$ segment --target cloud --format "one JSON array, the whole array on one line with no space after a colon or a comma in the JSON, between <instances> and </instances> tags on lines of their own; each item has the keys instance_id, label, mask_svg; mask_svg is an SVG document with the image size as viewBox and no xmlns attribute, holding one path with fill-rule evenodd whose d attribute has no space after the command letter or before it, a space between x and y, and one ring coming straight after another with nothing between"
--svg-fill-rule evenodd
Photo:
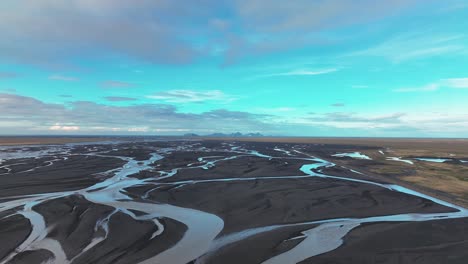
<instances>
[{"instance_id":1,"label":"cloud","mask_svg":"<svg viewBox=\"0 0 468 264\"><path fill-rule=\"evenodd\" d=\"M145 133L149 131L150 131L149 127L132 127L126 130L129 132L140 132Z\"/></svg>"},{"instance_id":2,"label":"cloud","mask_svg":"<svg viewBox=\"0 0 468 264\"><path fill-rule=\"evenodd\" d=\"M309 118L309 120L316 121L339 122L355 123L372 122L388 123L399 122L401 118L407 115L406 113L396 113L381 115L358 115L354 113L346 112L330 112L332 113L318 114L312 114L313 116Z\"/></svg>"},{"instance_id":3,"label":"cloud","mask_svg":"<svg viewBox=\"0 0 468 264\"><path fill-rule=\"evenodd\" d=\"M382 57L394 63L399 63L415 59L420 59L444 55L450 55L465 54L468 50L465 44L466 42L466 36L462 34L437 34L433 32L420 32L416 33L408 33L397 36L387 40L382 43L370 48L345 55L348 56L363 56Z\"/></svg>"},{"instance_id":4,"label":"cloud","mask_svg":"<svg viewBox=\"0 0 468 264\"><path fill-rule=\"evenodd\" d=\"M468 89L468 78L450 78L448 79L442 79L436 82L432 83L419 87L400 88L392 90L395 92L430 92L439 90L441 88L467 89Z\"/></svg>"},{"instance_id":5,"label":"cloud","mask_svg":"<svg viewBox=\"0 0 468 264\"><path fill-rule=\"evenodd\" d=\"M318 130L325 131L326 135L333 134L339 136L397 136L401 137L424 136L438 137L445 136L450 137L462 135L468 131L468 113L455 112L451 113L446 112L440 113L422 110L424 111L386 113L376 114L345 112L311 113L307 116L291 120L288 125L304 131L309 127Z\"/></svg>"},{"instance_id":6,"label":"cloud","mask_svg":"<svg viewBox=\"0 0 468 264\"><path fill-rule=\"evenodd\" d=\"M62 116L66 111L65 107L60 104L51 104L45 103L41 101L31 97L23 96L14 94L0 93L0 116L5 117L17 118L22 119L34 119L34 117L39 116L45 118L49 115L51 119L55 116Z\"/></svg>"},{"instance_id":7,"label":"cloud","mask_svg":"<svg viewBox=\"0 0 468 264\"><path fill-rule=\"evenodd\" d=\"M319 1L301 0L290 1L286 2L282 0L235 0L234 5L237 16L234 21L236 21L235 27L226 33L225 46L225 64L229 65L244 57L251 56L259 56L270 53L284 52L292 49L326 47L342 41L344 39L332 35L322 34L328 30L332 31L345 27L381 20L387 17L395 16L413 8L424 5L434 0L404 0L382 1L378 4L371 0L350 1L336 0L323 0Z\"/></svg>"},{"instance_id":8,"label":"cloud","mask_svg":"<svg viewBox=\"0 0 468 264\"><path fill-rule=\"evenodd\" d=\"M47 78L51 80L70 81L79 81L79 78L75 77L60 75L52 75Z\"/></svg>"},{"instance_id":9,"label":"cloud","mask_svg":"<svg viewBox=\"0 0 468 264\"><path fill-rule=\"evenodd\" d=\"M451 113L445 111L436 114L432 111L383 113L373 114L346 112L312 113L303 116L299 115L290 115L280 116L268 114L258 114L242 111L234 111L227 109L215 109L199 113L180 112L175 105L161 104L138 104L127 106L116 106L85 101L76 101L63 104L48 103L30 97L10 94L0 93L0 124L2 134L48 134L52 133L97 134L181 134L189 132L204 134L216 132L230 133L234 131L246 132L261 131L265 134L285 135L286 132L295 135L310 135L320 136L327 135L368 136L372 135L377 136L459 136L468 133L468 114L462 111Z\"/></svg>"},{"instance_id":10,"label":"cloud","mask_svg":"<svg viewBox=\"0 0 468 264\"><path fill-rule=\"evenodd\" d=\"M318 1L298 0L286 3L280 0L241 0L237 1L238 9L242 19L246 26L258 31L274 32L293 31L308 32L350 25L369 21L392 15L420 3L426 3L426 1L418 0L396 0L379 2L378 4L371 0L353 1L331 0Z\"/></svg>"},{"instance_id":11,"label":"cloud","mask_svg":"<svg viewBox=\"0 0 468 264\"><path fill-rule=\"evenodd\" d=\"M282 73L272 74L269 76L286 76L305 75L320 75L335 72L339 69L331 68L331 69L313 70L296 70Z\"/></svg>"},{"instance_id":12,"label":"cloud","mask_svg":"<svg viewBox=\"0 0 468 264\"><path fill-rule=\"evenodd\" d=\"M333 29L381 19L392 16L414 7L418 4L426 4L428 0L404 0L382 1L377 4L371 0L352 1L332 0L313 1L307 0L298 0L286 3L281 0L238 0L228 1L208 0L187 2L164 0L153 1L149 0L134 1L130 0L72 0L65 2L53 0L32 1L22 0L5 0L0 2L0 31L2 35L0 42L0 58L20 63L26 63L43 66L58 67L69 64L77 59L89 60L104 59L113 56L126 57L151 63L166 64L183 64L190 63L204 56L210 56L220 50L227 61L234 61L245 54L252 55L282 51L326 42L319 35L325 29ZM219 14L230 14L221 18Z\"/></svg>"},{"instance_id":13,"label":"cloud","mask_svg":"<svg viewBox=\"0 0 468 264\"><path fill-rule=\"evenodd\" d=\"M392 131L402 129L403 133L407 133L407 136L414 134L417 129L413 124L409 124L404 120L409 114L400 112L370 115L364 113L342 112L331 112L327 113L311 113L307 116L291 121L298 126L313 126L328 131L332 131L338 135L351 135L355 136L372 135L373 132L381 135L392 135Z\"/></svg>"},{"instance_id":14,"label":"cloud","mask_svg":"<svg viewBox=\"0 0 468 264\"><path fill-rule=\"evenodd\" d=\"M13 94L17 92L17 90L13 88L5 88L1 90L7 93Z\"/></svg>"},{"instance_id":15,"label":"cloud","mask_svg":"<svg viewBox=\"0 0 468 264\"><path fill-rule=\"evenodd\" d=\"M63 126L58 123L54 125L50 127L49 126L49 130L58 131L76 131L80 130L80 127L76 126Z\"/></svg>"},{"instance_id":16,"label":"cloud","mask_svg":"<svg viewBox=\"0 0 468 264\"><path fill-rule=\"evenodd\" d=\"M104 98L106 99L106 100L111 102L115 102L130 101L135 101L138 99L129 97L110 96L108 96Z\"/></svg>"},{"instance_id":17,"label":"cloud","mask_svg":"<svg viewBox=\"0 0 468 264\"><path fill-rule=\"evenodd\" d=\"M74 96L67 94L62 94L58 96L61 96L59 97L66 98L71 98Z\"/></svg>"},{"instance_id":18,"label":"cloud","mask_svg":"<svg viewBox=\"0 0 468 264\"><path fill-rule=\"evenodd\" d=\"M333 103L335 104L331 104L331 106L336 107L343 107L346 105L343 103Z\"/></svg>"},{"instance_id":19,"label":"cloud","mask_svg":"<svg viewBox=\"0 0 468 264\"><path fill-rule=\"evenodd\" d=\"M441 86L437 83L432 83L434 84L429 84L424 86L418 87L399 88L392 91L396 92L428 92L437 91L440 87Z\"/></svg>"},{"instance_id":20,"label":"cloud","mask_svg":"<svg viewBox=\"0 0 468 264\"><path fill-rule=\"evenodd\" d=\"M101 83L101 87L106 89L121 88L130 88L136 86L136 84L127 82L111 80L109 80Z\"/></svg>"},{"instance_id":21,"label":"cloud","mask_svg":"<svg viewBox=\"0 0 468 264\"><path fill-rule=\"evenodd\" d=\"M218 90L200 91L186 90L168 90L170 91L159 92L152 95L147 96L147 98L159 100L168 102L173 103L198 103L208 101L222 101L226 102L234 100L235 98L231 96L225 95L222 91Z\"/></svg>"},{"instance_id":22,"label":"cloud","mask_svg":"<svg viewBox=\"0 0 468 264\"><path fill-rule=\"evenodd\" d=\"M446 79L442 80L442 83L452 88L464 89L468 88L468 78L454 78L450 79Z\"/></svg>"},{"instance_id":23,"label":"cloud","mask_svg":"<svg viewBox=\"0 0 468 264\"><path fill-rule=\"evenodd\" d=\"M192 131L198 133L229 132L236 131L246 132L257 131L270 131L270 125L264 122L266 115L261 115L240 111L232 111L225 109L216 109L200 113L182 113L175 106L166 104L142 104L127 106L115 106L85 101L76 101L63 104L47 103L30 97L10 94L0 93L0 127L2 127L2 133L47 133L52 130L56 132L64 131L85 134L103 133L101 134L118 133L122 134L129 133L157 133L176 134L185 131Z\"/></svg>"},{"instance_id":24,"label":"cloud","mask_svg":"<svg viewBox=\"0 0 468 264\"><path fill-rule=\"evenodd\" d=\"M291 112L296 110L296 108L283 106L283 107L264 108L255 108L256 112L267 113L286 113Z\"/></svg>"},{"instance_id":25,"label":"cloud","mask_svg":"<svg viewBox=\"0 0 468 264\"><path fill-rule=\"evenodd\" d=\"M165 0L158 1L106 0L97 1L85 0L72 0L67 3L54 0L35 1L19 0L5 0L0 3L0 30L2 37L0 43L0 57L20 62L45 65L64 64L75 58L95 59L97 57L117 54L156 63L180 64L189 62L197 57L198 51L191 43L180 36L191 34L197 31L197 27L191 23L199 25L208 24L209 17L214 15L217 5L215 1L206 1L202 3L192 4L182 5L178 2Z\"/></svg>"},{"instance_id":26,"label":"cloud","mask_svg":"<svg viewBox=\"0 0 468 264\"><path fill-rule=\"evenodd\" d=\"M338 71L338 69L336 68L330 68L326 69L322 69L314 70L307 69L293 70L284 72L274 73L269 74L257 75L254 79L271 77L284 76L310 76L326 74L331 73Z\"/></svg>"},{"instance_id":27,"label":"cloud","mask_svg":"<svg viewBox=\"0 0 468 264\"><path fill-rule=\"evenodd\" d=\"M17 74L13 72L0 72L0 79L5 79L16 78L17 76Z\"/></svg>"}]
</instances>

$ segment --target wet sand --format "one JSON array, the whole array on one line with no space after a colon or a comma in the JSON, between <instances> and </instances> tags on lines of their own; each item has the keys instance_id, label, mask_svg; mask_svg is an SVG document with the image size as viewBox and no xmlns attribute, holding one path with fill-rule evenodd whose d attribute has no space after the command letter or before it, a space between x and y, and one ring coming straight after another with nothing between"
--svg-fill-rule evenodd
<instances>
[{"instance_id":1,"label":"wet sand","mask_svg":"<svg viewBox=\"0 0 468 264\"><path fill-rule=\"evenodd\" d=\"M448 263L468 263L468 218L462 219L456 219L424 222L420 223L380 223L365 225L358 228L349 233L342 247L333 251L300 263L303 264L317 264L334 263L338 264L355 263L371 264L372 263L382 263L386 264L395 263L419 263L423 264Z\"/></svg>"},{"instance_id":2,"label":"wet sand","mask_svg":"<svg viewBox=\"0 0 468 264\"><path fill-rule=\"evenodd\" d=\"M179 141L151 142L143 141L99 144L48 146L9 149L0 162L0 263L144 263L275 263L276 256L289 259L288 263L419 263L463 263L466 259L468 212L455 205L393 185L394 181L367 168L385 163L368 153L378 153L380 147L333 144L324 145L285 143L214 141ZM358 151L370 155L371 160L358 160L347 157L333 157L337 153L347 153ZM336 248L306 248L315 235L319 242L337 244ZM318 231L329 226L326 237L338 237L329 241ZM339 231L343 227L349 227L349 231ZM297 251L305 246L306 251Z\"/></svg>"},{"instance_id":3,"label":"wet sand","mask_svg":"<svg viewBox=\"0 0 468 264\"><path fill-rule=\"evenodd\" d=\"M0 177L0 199L5 197L32 194L77 190L87 187L102 181L106 176L98 174L113 168L117 168L123 165L122 161L116 158L87 156L72 156L67 159L52 157L37 160L35 159L20 159L13 161L2 163L1 166L7 166L12 170L8 173L3 173ZM53 164L49 165L48 161L54 160Z\"/></svg>"},{"instance_id":4,"label":"wet sand","mask_svg":"<svg viewBox=\"0 0 468 264\"><path fill-rule=\"evenodd\" d=\"M257 181L237 182L188 184L177 189L180 185L157 189L149 194L148 199L163 203L192 208L218 215L225 220L223 233L230 233L257 227L273 225L279 223L285 224L336 218L356 217L360 218L377 215L411 213L409 212L428 213L450 211L450 209L423 199L415 199L404 194L392 192L381 188L359 184L349 184L334 180L322 179L300 179L264 180L260 177Z\"/></svg>"}]
</instances>

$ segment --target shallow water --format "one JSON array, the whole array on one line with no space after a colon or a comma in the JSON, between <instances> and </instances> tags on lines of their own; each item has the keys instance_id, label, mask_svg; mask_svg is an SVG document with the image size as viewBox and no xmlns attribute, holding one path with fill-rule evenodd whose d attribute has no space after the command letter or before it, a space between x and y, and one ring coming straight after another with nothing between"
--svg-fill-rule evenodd
<instances>
[{"instance_id":1,"label":"shallow water","mask_svg":"<svg viewBox=\"0 0 468 264\"><path fill-rule=\"evenodd\" d=\"M435 158L414 158L417 160L422 161L433 162L438 163L442 163L446 161L451 161L452 159Z\"/></svg>"},{"instance_id":2,"label":"shallow water","mask_svg":"<svg viewBox=\"0 0 468 264\"><path fill-rule=\"evenodd\" d=\"M32 230L28 237L19 247L0 263L6 263L23 250L46 249L52 252L55 257L49 263L67 263L72 261L67 259L59 242L47 237L49 231L42 215L32 209L35 205L58 198L80 194L89 202L115 207L114 211L100 219L96 224L95 230L104 230L104 236L95 238L83 249L82 254L95 247L107 238L109 221L116 212L124 213L137 220L153 221L159 230L152 234L151 239L157 239L164 231L164 227L158 220L163 217L176 220L184 224L187 228L183 238L167 250L140 263L146 264L155 263L185 263L198 259L196 263L203 263L219 250L226 246L261 233L269 232L285 226L318 225L314 228L302 232L304 240L290 250L266 260L264 263L296 263L314 256L328 252L337 248L343 243L343 239L349 232L363 223L378 222L413 221L426 221L440 219L468 217L468 210L444 201L397 185L377 183L372 181L328 175L323 173L323 169L335 166L332 162L308 155L295 149L290 151L278 148L273 150L286 154L283 158L304 160L304 165L299 169L306 175L294 176L256 177L240 177L199 180L186 180L161 183L157 180L171 178L181 169L203 168L208 169L215 166L218 162L245 156L254 156L268 159L279 158L263 154L255 150L247 150L237 146L229 145L230 151L236 155L225 157L211 156L199 157L196 166L173 168L170 172L158 171L159 177L144 179L136 179L128 176L153 168L150 164L161 159L170 149L157 150L149 159L142 162L129 157L117 157L127 162L123 167L105 172L113 176L82 190L23 196L11 201L0 203L0 211L18 208L16 214L21 214L31 222ZM291 224L282 224L249 229L219 237L225 222L216 215L197 210L165 204L156 204L152 202L136 201L125 194L125 188L146 185L154 185L154 189L166 185L174 185L175 188L189 184L206 184L214 182L234 182L264 180L279 180L310 177L318 177L369 184L397 192L430 200L435 203L457 210L457 212L424 214L406 214L375 216L364 218L340 218ZM335 154L335 156L371 159L365 155L356 152ZM136 210L146 213L138 217L129 210ZM310 157L306 158L293 157L292 152ZM86 155L106 156L98 153ZM150 190L142 198L148 197ZM16 158L19 154L8 157ZM30 152L22 152L29 156ZM362 172L350 170L356 173Z\"/></svg>"},{"instance_id":3,"label":"shallow water","mask_svg":"<svg viewBox=\"0 0 468 264\"><path fill-rule=\"evenodd\" d=\"M3 203L0 203L0 211L5 211L17 207L21 208L17 211L31 222L32 230L27 239L11 254L4 259L0 263L6 263L20 252L27 250L46 249L52 252L55 258L47 263L69 263L59 243L52 239L46 238L48 231L43 216L32 209L35 205L61 197L79 194L89 201L95 203L114 207L116 211L125 213L137 220L152 220L158 222L157 218L164 217L174 219L181 222L187 226L187 230L181 240L170 249L141 263L179 263L184 264L198 257L208 250L211 242L222 230L224 221L215 215L192 209L179 207L166 204L159 204L131 201L130 197L124 194L123 190L130 187L145 184L145 180L130 178L128 176L150 168L149 164L161 159L161 155L154 153L151 158L143 162L134 160L128 157L117 157L128 162L121 169L109 171L115 175L92 186L78 191L68 192L48 193ZM108 222L112 214L96 224L108 232ZM97 245L106 237L91 241L83 252L87 251ZM136 216L128 210L132 209L147 213L142 216ZM164 231L153 234L152 239ZM10 158L17 158L13 154Z\"/></svg>"},{"instance_id":4,"label":"shallow water","mask_svg":"<svg viewBox=\"0 0 468 264\"><path fill-rule=\"evenodd\" d=\"M414 163L413 161L405 159L401 159L401 157L387 157L386 160L393 161L397 161L402 162L413 165Z\"/></svg>"},{"instance_id":5,"label":"shallow water","mask_svg":"<svg viewBox=\"0 0 468 264\"><path fill-rule=\"evenodd\" d=\"M362 154L359 152L353 152L349 153L338 153L331 156L336 157L348 157L358 159L372 160L371 159L369 156Z\"/></svg>"},{"instance_id":6,"label":"shallow water","mask_svg":"<svg viewBox=\"0 0 468 264\"><path fill-rule=\"evenodd\" d=\"M302 166L301 170L309 175L343 180L375 185L394 191L426 199L438 204L457 210L456 212L419 214L416 213L380 216L357 219L332 219L320 221L321 225L312 229L302 232L306 237L303 241L293 248L262 263L268 264L297 263L314 256L328 252L339 247L343 242L342 238L353 229L363 223L378 222L424 221L436 220L441 218L446 219L461 218L468 217L468 210L464 208L450 203L412 190L398 185L390 184L382 184L370 181L346 178L344 177L331 176L320 174L319 175L313 170L319 170L321 166L317 167L317 163ZM321 160L323 166L329 165L327 161ZM309 224L320 223L318 222L310 222Z\"/></svg>"}]
</instances>

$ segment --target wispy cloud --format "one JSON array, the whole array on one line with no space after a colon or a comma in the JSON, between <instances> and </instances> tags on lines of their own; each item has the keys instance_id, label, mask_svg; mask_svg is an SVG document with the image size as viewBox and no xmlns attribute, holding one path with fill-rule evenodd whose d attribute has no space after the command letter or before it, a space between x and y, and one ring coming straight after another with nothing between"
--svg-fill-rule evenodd
<instances>
[{"instance_id":1,"label":"wispy cloud","mask_svg":"<svg viewBox=\"0 0 468 264\"><path fill-rule=\"evenodd\" d=\"M336 72L340 69L337 68L329 68L325 69L300 69L282 72L273 73L265 74L254 76L253 80L254 79L265 78L271 77L286 76L308 76L321 75Z\"/></svg>"},{"instance_id":2,"label":"wispy cloud","mask_svg":"<svg viewBox=\"0 0 468 264\"><path fill-rule=\"evenodd\" d=\"M374 129L398 127L402 125L404 117L406 117L408 113L403 113L395 112L397 113L376 114L372 115L349 112L330 112L328 113L312 113L307 117L304 118L298 121L305 125L314 125L338 128L341 129Z\"/></svg>"},{"instance_id":3,"label":"wispy cloud","mask_svg":"<svg viewBox=\"0 0 468 264\"><path fill-rule=\"evenodd\" d=\"M397 92L429 92L436 91L442 88L466 89L468 89L468 78L450 78L446 79L442 79L436 82L428 84L423 86L417 87L407 87L395 89L392 91Z\"/></svg>"},{"instance_id":4,"label":"wispy cloud","mask_svg":"<svg viewBox=\"0 0 468 264\"><path fill-rule=\"evenodd\" d=\"M79 78L70 76L58 75L52 75L47 78L51 80L70 81L79 81Z\"/></svg>"},{"instance_id":5,"label":"wispy cloud","mask_svg":"<svg viewBox=\"0 0 468 264\"><path fill-rule=\"evenodd\" d=\"M289 112L297 110L295 109L297 108L289 107L276 107L278 108L274 108L268 109L274 112Z\"/></svg>"},{"instance_id":6,"label":"wispy cloud","mask_svg":"<svg viewBox=\"0 0 468 264\"><path fill-rule=\"evenodd\" d=\"M438 90L440 86L438 83L432 83L434 84L429 84L424 86L418 87L410 87L394 89L393 91L396 92L429 92Z\"/></svg>"},{"instance_id":7,"label":"wispy cloud","mask_svg":"<svg viewBox=\"0 0 468 264\"><path fill-rule=\"evenodd\" d=\"M12 72L0 72L0 79L7 79L14 78L18 76L16 73Z\"/></svg>"},{"instance_id":8,"label":"wispy cloud","mask_svg":"<svg viewBox=\"0 0 468 264\"><path fill-rule=\"evenodd\" d=\"M111 80L107 80L109 81L105 81L100 84L102 88L108 89L119 88L130 88L136 86L136 84L128 82Z\"/></svg>"},{"instance_id":9,"label":"wispy cloud","mask_svg":"<svg viewBox=\"0 0 468 264\"><path fill-rule=\"evenodd\" d=\"M135 132L146 133L151 129L148 127L130 127L132 128L128 128L127 131L130 132Z\"/></svg>"},{"instance_id":10,"label":"wispy cloud","mask_svg":"<svg viewBox=\"0 0 468 264\"><path fill-rule=\"evenodd\" d=\"M331 104L331 106L336 107L343 107L346 105L343 103L333 103L335 104Z\"/></svg>"},{"instance_id":11,"label":"wispy cloud","mask_svg":"<svg viewBox=\"0 0 468 264\"><path fill-rule=\"evenodd\" d=\"M310 70L304 69L291 71L282 73L274 74L272 75L278 75L278 76L282 75L285 76L304 75L319 75L326 74L338 71L339 70L335 68L332 68L328 69L314 70Z\"/></svg>"},{"instance_id":12,"label":"wispy cloud","mask_svg":"<svg viewBox=\"0 0 468 264\"><path fill-rule=\"evenodd\" d=\"M468 47L466 47L466 36L462 34L435 34L431 32L404 34L390 39L382 43L370 48L345 55L348 56L367 56L382 57L387 59L394 63L398 63L414 59L418 59L443 55L464 54L468 51Z\"/></svg>"},{"instance_id":13,"label":"wispy cloud","mask_svg":"<svg viewBox=\"0 0 468 264\"><path fill-rule=\"evenodd\" d=\"M366 131L372 133L397 134L401 136L407 136L413 133L424 135L448 135L459 134L464 131L468 131L468 114L459 112L453 113L445 112L441 113L428 111L423 111L419 112L410 112L371 114L365 113L343 112L319 113L312 113L308 116L293 121L298 125L324 127L339 129L343 133L342 129Z\"/></svg>"},{"instance_id":14,"label":"wispy cloud","mask_svg":"<svg viewBox=\"0 0 468 264\"><path fill-rule=\"evenodd\" d=\"M318 114L313 114L313 117L310 118L310 120L321 121L327 121L358 122L395 122L399 120L403 117L407 115L406 113L402 113L400 112L388 114L378 115L359 115L355 113L349 112L330 112L332 113Z\"/></svg>"},{"instance_id":15,"label":"wispy cloud","mask_svg":"<svg viewBox=\"0 0 468 264\"><path fill-rule=\"evenodd\" d=\"M61 125L58 123L56 123L56 124L50 127L49 126L49 130L56 131L76 131L80 130L80 128L79 126L69 125Z\"/></svg>"},{"instance_id":16,"label":"wispy cloud","mask_svg":"<svg viewBox=\"0 0 468 264\"><path fill-rule=\"evenodd\" d=\"M199 91L187 90L170 90L156 93L152 95L146 97L152 99L160 100L172 103L198 103L208 101L231 101L236 98L227 95L220 90Z\"/></svg>"},{"instance_id":17,"label":"wispy cloud","mask_svg":"<svg viewBox=\"0 0 468 264\"><path fill-rule=\"evenodd\" d=\"M13 94L17 92L17 90L13 88L5 88L1 90L4 91L4 92Z\"/></svg>"},{"instance_id":18,"label":"wispy cloud","mask_svg":"<svg viewBox=\"0 0 468 264\"><path fill-rule=\"evenodd\" d=\"M449 79L445 79L441 82L444 84L444 83L448 86L452 88L464 89L468 88L468 78L453 78Z\"/></svg>"},{"instance_id":19,"label":"wispy cloud","mask_svg":"<svg viewBox=\"0 0 468 264\"><path fill-rule=\"evenodd\" d=\"M134 101L138 100L136 98L128 97L111 96L106 96L108 97L104 97L107 101L114 102L130 101Z\"/></svg>"},{"instance_id":20,"label":"wispy cloud","mask_svg":"<svg viewBox=\"0 0 468 264\"><path fill-rule=\"evenodd\" d=\"M285 106L280 106L282 107L260 107L253 109L254 111L258 113L273 114L281 114L281 113L285 114L289 114L292 112L297 110L297 108Z\"/></svg>"}]
</instances>

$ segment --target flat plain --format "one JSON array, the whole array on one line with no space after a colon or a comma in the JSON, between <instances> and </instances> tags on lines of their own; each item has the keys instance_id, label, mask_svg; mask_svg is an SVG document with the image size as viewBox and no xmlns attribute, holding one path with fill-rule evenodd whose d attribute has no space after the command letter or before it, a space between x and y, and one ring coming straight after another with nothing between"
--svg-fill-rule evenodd
<instances>
[{"instance_id":1,"label":"flat plain","mask_svg":"<svg viewBox=\"0 0 468 264\"><path fill-rule=\"evenodd\" d=\"M266 138L141 140L132 138L101 142L77 143L73 140L56 142L35 142L35 146L9 140L9 146L0 147L0 263L287 263L468 263L468 187L468 143L462 140L364 139Z\"/></svg>"}]
</instances>

